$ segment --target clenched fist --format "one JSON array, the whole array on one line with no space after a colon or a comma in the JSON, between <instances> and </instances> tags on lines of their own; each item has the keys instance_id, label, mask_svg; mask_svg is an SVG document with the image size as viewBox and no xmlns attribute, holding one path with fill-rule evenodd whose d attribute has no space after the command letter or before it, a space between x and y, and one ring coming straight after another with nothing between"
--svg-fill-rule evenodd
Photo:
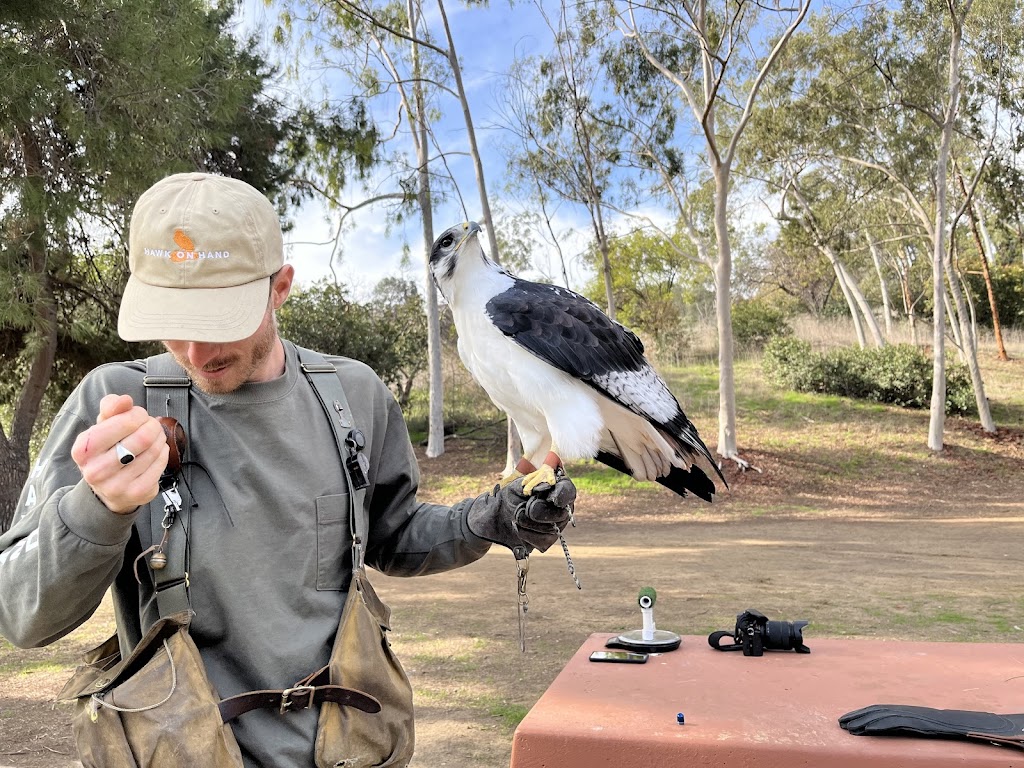
<instances>
[{"instance_id":1,"label":"clenched fist","mask_svg":"<svg viewBox=\"0 0 1024 768\"><path fill-rule=\"evenodd\" d=\"M72 448L72 457L79 468L85 481L108 509L117 514L127 514L154 499L158 491L158 481L168 461L169 448L162 425L141 406L135 406L131 396L108 394L100 401L100 410L96 424L78 436ZM122 448L119 455L117 448L119 442Z\"/></svg>"}]
</instances>

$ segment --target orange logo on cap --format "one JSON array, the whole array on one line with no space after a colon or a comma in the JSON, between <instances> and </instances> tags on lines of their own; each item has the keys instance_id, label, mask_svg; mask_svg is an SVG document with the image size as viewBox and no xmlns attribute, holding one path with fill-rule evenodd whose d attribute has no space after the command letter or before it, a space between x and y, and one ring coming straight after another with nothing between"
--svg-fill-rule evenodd
<instances>
[{"instance_id":1,"label":"orange logo on cap","mask_svg":"<svg viewBox=\"0 0 1024 768\"><path fill-rule=\"evenodd\" d=\"M178 246L180 250L170 252L170 260L173 262L183 262L199 258L192 240L180 229L176 229L173 236L173 240Z\"/></svg>"}]
</instances>

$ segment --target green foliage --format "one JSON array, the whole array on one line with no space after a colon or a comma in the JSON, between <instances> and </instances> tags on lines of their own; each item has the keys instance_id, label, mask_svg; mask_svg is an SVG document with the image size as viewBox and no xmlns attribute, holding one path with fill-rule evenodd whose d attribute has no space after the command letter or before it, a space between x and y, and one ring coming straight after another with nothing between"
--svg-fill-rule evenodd
<instances>
[{"instance_id":1,"label":"green foliage","mask_svg":"<svg viewBox=\"0 0 1024 768\"><path fill-rule=\"evenodd\" d=\"M1024 328L1024 266L1017 264L992 267L992 286L1001 325L1005 327ZM973 295L978 324L992 328L992 314L984 279L980 271L980 265L970 266L962 264L962 271Z\"/></svg>"},{"instance_id":2,"label":"green foliage","mask_svg":"<svg viewBox=\"0 0 1024 768\"><path fill-rule=\"evenodd\" d=\"M773 337L791 335L793 331L787 321L787 313L777 305L762 299L734 301L731 308L734 343L753 349L761 349Z\"/></svg>"},{"instance_id":3,"label":"green foliage","mask_svg":"<svg viewBox=\"0 0 1024 768\"><path fill-rule=\"evenodd\" d=\"M137 196L160 177L179 171L204 170L243 179L286 207L283 190L302 171L301 160L310 147L300 139L311 127L296 117L284 117L281 103L264 95L267 82L275 73L250 42L241 42L233 33L234 2L141 0L114 4L100 0L18 0L0 7L0 200L0 398L1 446L0 524L27 471L30 440L37 423L44 425L82 375L101 362L148 354L152 346L126 344L116 337L116 316L127 271L126 249L130 212Z\"/></svg>"},{"instance_id":4,"label":"green foliage","mask_svg":"<svg viewBox=\"0 0 1024 768\"><path fill-rule=\"evenodd\" d=\"M349 357L366 363L390 386L404 408L408 407L413 379L425 368L427 337L426 321L422 300L413 282L388 277L379 283L371 300L365 304L352 301L343 286L327 280L322 280L305 289L294 291L278 313L279 328L283 336L300 345L328 354Z\"/></svg>"},{"instance_id":5,"label":"green foliage","mask_svg":"<svg viewBox=\"0 0 1024 768\"><path fill-rule=\"evenodd\" d=\"M768 379L776 384L800 392L814 392L858 398L912 408L929 408L931 395L932 362L920 349L911 345L891 345L877 349L839 348L823 353L814 352L809 342L792 337L777 336L769 341L764 351L763 368ZM970 378L965 366L946 366L946 412L954 414L963 414L972 411L974 401Z\"/></svg>"},{"instance_id":6,"label":"green foliage","mask_svg":"<svg viewBox=\"0 0 1024 768\"><path fill-rule=\"evenodd\" d=\"M697 261L695 253L681 252L662 236L642 231L637 231L612 241L609 255L618 320L624 325L652 340L659 350L667 354L679 354L688 343L685 320L692 319L692 309L695 304L707 302L712 293L709 269L702 263ZM585 286L583 293L600 306L606 304L603 277L600 270L600 254L593 248L587 255L597 275Z\"/></svg>"}]
</instances>

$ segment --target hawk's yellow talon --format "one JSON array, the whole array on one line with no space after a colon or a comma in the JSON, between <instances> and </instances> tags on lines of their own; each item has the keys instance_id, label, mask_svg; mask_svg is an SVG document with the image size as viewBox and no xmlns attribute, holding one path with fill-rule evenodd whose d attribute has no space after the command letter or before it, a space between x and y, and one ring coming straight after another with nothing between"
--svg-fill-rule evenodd
<instances>
[{"instance_id":1,"label":"hawk's yellow talon","mask_svg":"<svg viewBox=\"0 0 1024 768\"><path fill-rule=\"evenodd\" d=\"M525 495L531 495L535 487L543 483L553 486L556 481L555 470L550 466L546 464L542 464L540 468L535 471L524 476L523 487L523 491Z\"/></svg>"},{"instance_id":2,"label":"hawk's yellow talon","mask_svg":"<svg viewBox=\"0 0 1024 768\"><path fill-rule=\"evenodd\" d=\"M504 475L499 479L498 486L503 489L519 478L523 477L523 473L517 470L513 470L508 474Z\"/></svg>"}]
</instances>

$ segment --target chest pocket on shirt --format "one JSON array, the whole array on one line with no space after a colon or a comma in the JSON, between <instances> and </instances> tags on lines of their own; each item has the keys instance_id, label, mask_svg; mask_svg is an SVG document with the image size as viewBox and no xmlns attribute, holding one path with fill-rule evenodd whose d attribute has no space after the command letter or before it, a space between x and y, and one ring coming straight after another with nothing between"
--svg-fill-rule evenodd
<instances>
[{"instance_id":1,"label":"chest pocket on shirt","mask_svg":"<svg viewBox=\"0 0 1024 768\"><path fill-rule=\"evenodd\" d=\"M340 591L347 588L351 574L351 539L349 521L349 498L348 493L317 497L316 502L317 524L317 569L316 590Z\"/></svg>"}]
</instances>

